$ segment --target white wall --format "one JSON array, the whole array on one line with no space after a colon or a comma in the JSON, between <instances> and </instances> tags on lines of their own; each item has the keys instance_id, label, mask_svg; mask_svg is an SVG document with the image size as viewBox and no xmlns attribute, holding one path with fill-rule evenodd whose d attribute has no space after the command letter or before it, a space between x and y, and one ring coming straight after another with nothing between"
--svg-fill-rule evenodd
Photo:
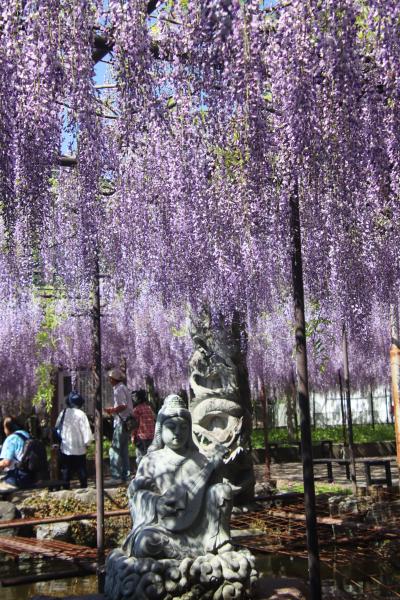
<instances>
[{"instance_id":1,"label":"white wall","mask_svg":"<svg viewBox=\"0 0 400 600\"><path fill-rule=\"evenodd\" d=\"M314 425L314 415L316 426L340 425L342 422L340 397L335 391L324 394L310 392L310 405L311 421ZM372 423L371 402L369 393L356 392L352 392L351 401L352 418L354 424L367 424ZM375 423L383 423L392 422L390 410L390 390L383 388L378 388L373 391L373 403ZM286 426L287 422L286 417L286 403L283 399L280 401L278 400L274 407L270 409L274 414L274 419L276 426Z\"/></svg>"},{"instance_id":2,"label":"white wall","mask_svg":"<svg viewBox=\"0 0 400 600\"><path fill-rule=\"evenodd\" d=\"M76 372L76 388L85 400L84 411L90 416L94 416L94 403L93 388L91 372L86 370L81 370ZM65 397L70 389L71 376L71 372L67 371L59 371L58 378L58 412L65 407ZM107 373L103 372L102 377L102 391L103 407L113 405L112 395L113 396L111 385L108 380Z\"/></svg>"}]
</instances>

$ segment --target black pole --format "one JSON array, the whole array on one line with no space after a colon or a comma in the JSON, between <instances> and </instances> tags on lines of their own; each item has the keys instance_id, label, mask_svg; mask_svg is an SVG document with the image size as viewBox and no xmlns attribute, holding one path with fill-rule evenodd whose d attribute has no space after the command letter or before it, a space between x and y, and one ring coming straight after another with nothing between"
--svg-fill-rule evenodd
<instances>
[{"instance_id":1,"label":"black pole","mask_svg":"<svg viewBox=\"0 0 400 600\"><path fill-rule=\"evenodd\" d=\"M372 383L370 386L370 405L371 417L371 421L373 429L375 429L375 424L374 407L374 403L373 392Z\"/></svg>"},{"instance_id":2,"label":"black pole","mask_svg":"<svg viewBox=\"0 0 400 600\"><path fill-rule=\"evenodd\" d=\"M94 269L93 284L92 327L93 361L92 369L94 386L95 414L95 457L96 479L96 499L97 505L96 509L97 533L97 551L98 573L98 582L99 592L103 592L103 577L102 570L104 562L104 484L103 461L103 435L102 412L102 391L101 368L101 326L100 303L100 287L99 266L98 257L96 257Z\"/></svg>"},{"instance_id":3,"label":"black pole","mask_svg":"<svg viewBox=\"0 0 400 600\"><path fill-rule=\"evenodd\" d=\"M259 399L261 404L262 410L263 433L264 439L265 458L264 465L264 474L265 480L269 482L271 479L271 462L268 431L268 408L267 395L264 382L260 382L259 389Z\"/></svg>"},{"instance_id":4,"label":"black pole","mask_svg":"<svg viewBox=\"0 0 400 600\"><path fill-rule=\"evenodd\" d=\"M315 390L313 390L312 395L312 403L313 409L312 407L313 415L313 428L315 431L316 427L316 422L315 397Z\"/></svg>"},{"instance_id":5,"label":"black pole","mask_svg":"<svg viewBox=\"0 0 400 600\"><path fill-rule=\"evenodd\" d=\"M357 490L355 462L354 449L353 428L351 406L350 382L349 377L349 366L348 349L347 334L345 325L343 323L343 336L342 340L343 344L343 359L344 381L346 400L348 434L350 466L350 471L353 493L355 494Z\"/></svg>"},{"instance_id":6,"label":"black pole","mask_svg":"<svg viewBox=\"0 0 400 600\"><path fill-rule=\"evenodd\" d=\"M346 420L344 404L343 391L343 386L341 372L339 368L338 373L339 386L340 394L341 412L342 420L342 425L343 439L344 447L348 446L347 445L346 426Z\"/></svg>"},{"instance_id":7,"label":"black pole","mask_svg":"<svg viewBox=\"0 0 400 600\"><path fill-rule=\"evenodd\" d=\"M295 320L296 355L297 389L300 417L301 443L301 450L303 470L304 494L307 540L308 562L310 593L311 600L321 600L321 583L316 514L314 475L313 467L311 425L308 380L307 357L305 326L304 291L302 261L300 217L298 188L297 183L295 189L290 198L290 204L291 216L290 221L292 265L293 296Z\"/></svg>"}]
</instances>

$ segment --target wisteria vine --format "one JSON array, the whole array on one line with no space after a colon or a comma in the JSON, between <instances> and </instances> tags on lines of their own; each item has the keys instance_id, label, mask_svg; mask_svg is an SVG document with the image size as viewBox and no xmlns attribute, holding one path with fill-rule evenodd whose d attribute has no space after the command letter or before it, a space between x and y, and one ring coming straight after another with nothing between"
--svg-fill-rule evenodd
<instances>
[{"instance_id":1,"label":"wisteria vine","mask_svg":"<svg viewBox=\"0 0 400 600\"><path fill-rule=\"evenodd\" d=\"M28 340L26 366L32 380L37 351L34 341L43 315L37 303L37 291L50 286L61 316L51 360L71 369L90 363L90 344L82 342L82 331L89 331L91 287L95 263L99 260L104 304L104 363L116 362L121 352L127 357L133 381L152 374L163 388L184 386L191 341L181 328L189 305L194 311L206 304L217 314L228 316L237 309L245 316L249 335L249 368L254 387L260 378L284 389L292 370L289 198L295 183L299 192L310 351L310 372L314 387L334 386L340 362L340 332L344 322L349 330L356 383L386 380L385 354L389 340L389 306L396 302L399 276L398 226L399 222L399 8L394 0L373 0L366 5L356 0L299 0L267 7L257 0L178 2L46 0L4 1L0 9L0 183L1 213L0 296L8 324L1 333L1 357L5 379L18 358L17 345L7 344L11 329L15 339ZM93 48L95 35L102 37L110 51L104 85L99 85L94 71ZM67 143L74 159L68 169L58 166Z\"/></svg>"}]
</instances>

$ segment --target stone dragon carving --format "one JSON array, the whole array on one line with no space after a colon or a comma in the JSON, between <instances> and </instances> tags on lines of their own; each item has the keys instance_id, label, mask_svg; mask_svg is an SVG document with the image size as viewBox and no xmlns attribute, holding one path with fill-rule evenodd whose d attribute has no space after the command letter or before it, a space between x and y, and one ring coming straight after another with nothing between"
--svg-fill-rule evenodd
<instances>
[{"instance_id":1,"label":"stone dragon carving","mask_svg":"<svg viewBox=\"0 0 400 600\"><path fill-rule=\"evenodd\" d=\"M190 410L192 415L194 439L200 450L207 456L212 456L217 446L223 444L229 453L225 460L225 475L232 485L236 496L235 503L251 502L254 492L254 475L250 448L251 422L250 404L248 399L244 399L240 384L240 366L237 359L238 353L237 342L224 324L212 325L210 315L205 311L197 318L192 318L191 333L195 348L189 364L190 372L189 384L193 395L190 404Z\"/></svg>"}]
</instances>

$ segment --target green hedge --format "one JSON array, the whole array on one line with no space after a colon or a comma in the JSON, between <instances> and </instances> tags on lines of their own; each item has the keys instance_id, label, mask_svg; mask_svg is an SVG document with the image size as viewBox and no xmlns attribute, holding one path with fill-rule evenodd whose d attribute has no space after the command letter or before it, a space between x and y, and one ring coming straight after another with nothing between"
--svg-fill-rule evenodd
<instances>
[{"instance_id":1,"label":"green hedge","mask_svg":"<svg viewBox=\"0 0 400 600\"><path fill-rule=\"evenodd\" d=\"M103 458L108 460L109 456L109 451L111 443L108 439L104 438L103 441ZM87 458L90 459L94 459L95 455L95 445L93 442L88 448L87 454ZM130 441L129 446L129 455L133 457L135 457L135 449L132 443Z\"/></svg>"},{"instance_id":2,"label":"green hedge","mask_svg":"<svg viewBox=\"0 0 400 600\"><path fill-rule=\"evenodd\" d=\"M394 441L395 438L394 425L390 424L376 424L374 429L371 425L353 425L354 442L356 443L390 441ZM343 433L342 426L328 426L330 427L312 429L312 439L314 443L322 440L330 440L334 443L343 443ZM289 444L288 431L286 427L274 428L268 431L268 438L271 443L277 442ZM254 448L264 448L264 437L262 429L257 429L252 431L252 443Z\"/></svg>"},{"instance_id":3,"label":"green hedge","mask_svg":"<svg viewBox=\"0 0 400 600\"><path fill-rule=\"evenodd\" d=\"M354 439L354 443L390 441L395 441L394 425L390 424L376 424L374 429L371 425L353 425ZM323 440L330 440L334 443L342 443L343 439L342 426L332 426L328 427L312 429L312 439L314 443ZM273 428L268 431L268 436L271 443L278 442L289 445L294 442L289 441L287 427ZM252 433L252 442L253 448L264 448L263 429L255 429ZM104 438L103 453L104 459L109 457L110 440ZM88 449L87 458L94 458L94 443ZM135 453L134 447L130 442L129 447L129 454L134 457Z\"/></svg>"}]
</instances>

